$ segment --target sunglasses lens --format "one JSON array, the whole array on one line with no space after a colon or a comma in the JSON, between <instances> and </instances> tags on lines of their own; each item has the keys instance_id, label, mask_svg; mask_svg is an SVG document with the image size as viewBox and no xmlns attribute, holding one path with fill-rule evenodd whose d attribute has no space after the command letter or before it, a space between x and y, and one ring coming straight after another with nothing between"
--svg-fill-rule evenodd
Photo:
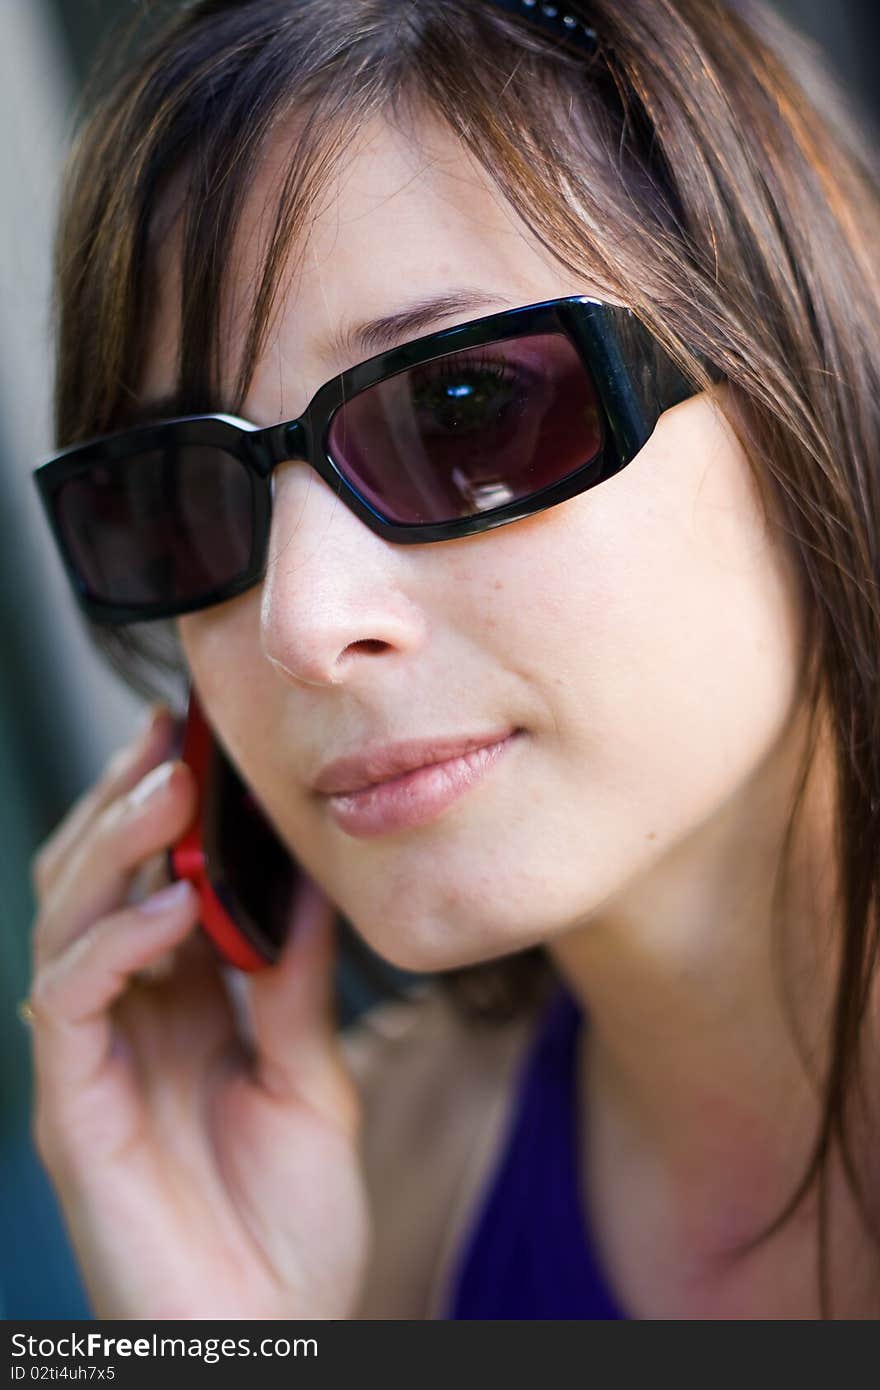
<instances>
[{"instance_id":1,"label":"sunglasses lens","mask_svg":"<svg viewBox=\"0 0 880 1390\"><path fill-rule=\"evenodd\" d=\"M97 461L62 486L55 501L56 517L71 561L88 596L100 601L145 608L195 601L241 576L250 566L254 523L253 482L244 464L233 455L213 446L181 445L109 461Z\"/></svg>"},{"instance_id":2,"label":"sunglasses lens","mask_svg":"<svg viewBox=\"0 0 880 1390\"><path fill-rule=\"evenodd\" d=\"M335 412L327 439L329 452L339 470L370 506L389 521L404 524L437 523L480 514L531 497L598 458L604 445L603 417L592 377L571 341L560 333L521 336L453 353L411 367L360 392Z\"/></svg>"}]
</instances>

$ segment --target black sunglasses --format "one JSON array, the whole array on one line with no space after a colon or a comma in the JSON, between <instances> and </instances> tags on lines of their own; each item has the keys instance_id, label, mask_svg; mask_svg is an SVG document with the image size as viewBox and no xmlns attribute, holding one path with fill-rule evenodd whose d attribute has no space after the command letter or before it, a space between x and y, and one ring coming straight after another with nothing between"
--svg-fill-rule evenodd
<instances>
[{"instance_id":1,"label":"black sunglasses","mask_svg":"<svg viewBox=\"0 0 880 1390\"><path fill-rule=\"evenodd\" d=\"M89 618L102 624L122 624L170 617L223 602L256 584L264 577L271 517L274 467L286 460L305 460L371 530L394 544L428 543L466 537L523 518L587 491L622 470L644 446L662 412L696 391L630 309L578 295L514 308L424 336L359 363L321 386L298 419L262 428L230 415L214 414L151 422L68 448L33 471L36 484L78 602Z\"/></svg>"}]
</instances>

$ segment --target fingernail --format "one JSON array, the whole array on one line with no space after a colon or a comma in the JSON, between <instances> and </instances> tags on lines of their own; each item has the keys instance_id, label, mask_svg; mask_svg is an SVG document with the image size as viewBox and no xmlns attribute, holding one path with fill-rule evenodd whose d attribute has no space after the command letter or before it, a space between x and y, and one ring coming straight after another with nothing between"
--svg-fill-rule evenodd
<instances>
[{"instance_id":1,"label":"fingernail","mask_svg":"<svg viewBox=\"0 0 880 1390\"><path fill-rule=\"evenodd\" d=\"M159 794L166 786L176 767L176 762L168 761L152 769L137 785L128 795L128 805L129 809L139 808L152 797Z\"/></svg>"},{"instance_id":2,"label":"fingernail","mask_svg":"<svg viewBox=\"0 0 880 1390\"><path fill-rule=\"evenodd\" d=\"M182 903L189 895L191 891L191 886L188 879L180 879L162 888L138 905L138 910L145 915L155 915Z\"/></svg>"}]
</instances>

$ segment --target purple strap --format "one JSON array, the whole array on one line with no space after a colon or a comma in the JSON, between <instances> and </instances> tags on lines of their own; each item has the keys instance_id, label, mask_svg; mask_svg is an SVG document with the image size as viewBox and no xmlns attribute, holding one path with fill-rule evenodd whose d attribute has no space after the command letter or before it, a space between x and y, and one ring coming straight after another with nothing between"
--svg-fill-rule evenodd
<instances>
[{"instance_id":1,"label":"purple strap","mask_svg":"<svg viewBox=\"0 0 880 1390\"><path fill-rule=\"evenodd\" d=\"M590 1231L579 1188L576 1088L577 1039L584 1020L578 1003L562 983L547 1005L521 1071L506 1140L460 1256L443 1319L570 1319L607 1320L627 1318L616 1304L591 1253Z\"/></svg>"}]
</instances>

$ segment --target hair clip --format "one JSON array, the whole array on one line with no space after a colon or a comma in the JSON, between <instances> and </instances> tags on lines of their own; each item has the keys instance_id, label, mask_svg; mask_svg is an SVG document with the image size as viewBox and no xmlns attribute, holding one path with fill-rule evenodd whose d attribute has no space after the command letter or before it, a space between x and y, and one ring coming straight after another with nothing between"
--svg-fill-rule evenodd
<instances>
[{"instance_id":1,"label":"hair clip","mask_svg":"<svg viewBox=\"0 0 880 1390\"><path fill-rule=\"evenodd\" d=\"M565 6L551 3L543 3L539 0L490 0L496 7L525 20L534 28L560 42L570 44L580 52L594 53L598 45L596 31L566 11Z\"/></svg>"}]
</instances>

